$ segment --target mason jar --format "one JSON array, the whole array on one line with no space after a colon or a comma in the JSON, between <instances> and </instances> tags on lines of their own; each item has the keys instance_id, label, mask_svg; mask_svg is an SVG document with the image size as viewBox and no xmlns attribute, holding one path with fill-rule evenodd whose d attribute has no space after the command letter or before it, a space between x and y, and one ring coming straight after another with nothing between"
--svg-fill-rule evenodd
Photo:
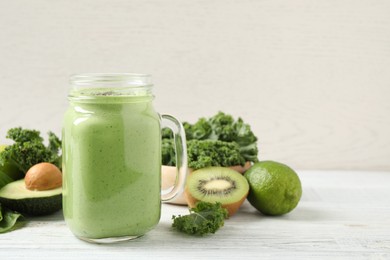
<instances>
[{"instance_id":1,"label":"mason jar","mask_svg":"<svg viewBox=\"0 0 390 260\"><path fill-rule=\"evenodd\" d=\"M63 159L63 211L66 222L72 232L79 238L91 242L104 243L131 239L141 236L156 226L160 218L161 201L169 201L183 190L187 169L186 140L182 124L172 116L158 114L153 107L152 81L150 75L123 73L73 75L70 80L71 88L68 96L69 107L64 116L62 139ZM170 127L174 133L177 156L177 183L169 190L161 193L161 127Z\"/></svg>"}]
</instances>

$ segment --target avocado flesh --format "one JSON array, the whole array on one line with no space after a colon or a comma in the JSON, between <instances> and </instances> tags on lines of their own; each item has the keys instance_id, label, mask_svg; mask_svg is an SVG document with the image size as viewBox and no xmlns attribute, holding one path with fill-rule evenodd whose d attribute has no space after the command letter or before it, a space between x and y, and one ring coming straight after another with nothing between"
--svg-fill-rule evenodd
<instances>
[{"instance_id":1,"label":"avocado flesh","mask_svg":"<svg viewBox=\"0 0 390 260\"><path fill-rule=\"evenodd\" d=\"M40 191L34 191L28 190L25 186L24 179L12 182L3 187L0 191L0 203L6 207L12 210L29 215L45 215L53 213L61 209L62 207L62 187L50 190Z\"/></svg>"}]
</instances>

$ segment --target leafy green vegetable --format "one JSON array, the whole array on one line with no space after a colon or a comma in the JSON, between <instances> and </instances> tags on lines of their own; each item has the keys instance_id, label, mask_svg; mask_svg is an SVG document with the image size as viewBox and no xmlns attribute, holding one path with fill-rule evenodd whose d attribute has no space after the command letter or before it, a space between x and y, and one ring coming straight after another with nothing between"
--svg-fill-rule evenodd
<instances>
[{"instance_id":1,"label":"leafy green vegetable","mask_svg":"<svg viewBox=\"0 0 390 260\"><path fill-rule=\"evenodd\" d=\"M226 209L222 208L221 203L210 203L201 201L197 203L195 208L190 208L190 214L182 216L181 215L177 216L173 215L172 217L173 221L172 227L177 230L191 235L197 235L201 236L210 233L215 233L218 229L224 225L224 219L228 219L228 213Z\"/></svg>"},{"instance_id":2,"label":"leafy green vegetable","mask_svg":"<svg viewBox=\"0 0 390 260\"><path fill-rule=\"evenodd\" d=\"M60 139L53 133L49 131L49 145L46 147L43 142L43 138L40 136L40 132L35 130L23 129L19 127L17 128L13 128L9 130L6 137L13 140L14 144L6 147L3 152L0 153L0 165L11 164L21 171L26 173L31 166L41 162L49 162L54 164L61 169L61 155L59 155L61 144Z\"/></svg>"},{"instance_id":3,"label":"leafy green vegetable","mask_svg":"<svg viewBox=\"0 0 390 260\"><path fill-rule=\"evenodd\" d=\"M239 147L237 143L233 142L228 142L208 140L190 140L188 143L188 167L195 169L198 169L213 166L217 166L228 167L234 165L245 165L245 160L240 153Z\"/></svg>"},{"instance_id":4,"label":"leafy green vegetable","mask_svg":"<svg viewBox=\"0 0 390 260\"><path fill-rule=\"evenodd\" d=\"M244 123L240 117L236 120L230 115L220 112L208 119L204 118L200 118L194 125L187 122L183 122L187 140L187 151L189 159L189 167L197 169L209 166L221 166L244 165L245 161L258 162L258 157L257 138L251 130L249 125ZM163 129L162 141L163 145L162 154L162 163L166 165L175 166L175 156L172 139L172 133L167 129Z\"/></svg>"},{"instance_id":5,"label":"leafy green vegetable","mask_svg":"<svg viewBox=\"0 0 390 260\"><path fill-rule=\"evenodd\" d=\"M208 139L208 138L212 133L212 127L208 121L208 120L204 118L200 118L194 125L192 125L186 122L183 123L184 128L186 133L186 138L189 140L195 139L200 140Z\"/></svg>"},{"instance_id":6,"label":"leafy green vegetable","mask_svg":"<svg viewBox=\"0 0 390 260\"><path fill-rule=\"evenodd\" d=\"M0 189L9 183L14 181L11 177L7 176L9 175L7 174L0 169Z\"/></svg>"},{"instance_id":7,"label":"leafy green vegetable","mask_svg":"<svg viewBox=\"0 0 390 260\"><path fill-rule=\"evenodd\" d=\"M171 166L175 166L176 164L175 152L174 148L173 139L162 139L162 159L163 165ZM187 144L188 146L188 141Z\"/></svg>"},{"instance_id":8,"label":"leafy green vegetable","mask_svg":"<svg viewBox=\"0 0 390 260\"><path fill-rule=\"evenodd\" d=\"M11 164L7 162L3 165L0 164L0 189L2 186L2 184L6 184L12 181L18 180L19 179L24 178L25 174L21 171L14 165ZM5 183L5 179L6 181L7 183Z\"/></svg>"},{"instance_id":9,"label":"leafy green vegetable","mask_svg":"<svg viewBox=\"0 0 390 260\"><path fill-rule=\"evenodd\" d=\"M13 228L16 223L17 219L22 215L20 213L13 211L12 211L1 206L1 203L0 206L0 233L3 233L9 231Z\"/></svg>"}]
</instances>

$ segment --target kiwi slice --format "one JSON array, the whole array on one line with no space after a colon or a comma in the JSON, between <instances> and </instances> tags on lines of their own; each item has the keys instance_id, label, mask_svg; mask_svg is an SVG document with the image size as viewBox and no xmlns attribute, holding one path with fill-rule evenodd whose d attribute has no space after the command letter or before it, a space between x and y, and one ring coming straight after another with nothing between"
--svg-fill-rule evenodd
<instances>
[{"instance_id":1,"label":"kiwi slice","mask_svg":"<svg viewBox=\"0 0 390 260\"><path fill-rule=\"evenodd\" d=\"M245 177L238 172L229 168L221 167L210 167L197 170L191 173L187 178L185 193L185 195L187 202L190 207L194 207L197 202L199 201L212 202L210 203L220 202L224 208L228 210L230 216L234 214L245 200L249 191L249 185Z\"/></svg>"}]
</instances>

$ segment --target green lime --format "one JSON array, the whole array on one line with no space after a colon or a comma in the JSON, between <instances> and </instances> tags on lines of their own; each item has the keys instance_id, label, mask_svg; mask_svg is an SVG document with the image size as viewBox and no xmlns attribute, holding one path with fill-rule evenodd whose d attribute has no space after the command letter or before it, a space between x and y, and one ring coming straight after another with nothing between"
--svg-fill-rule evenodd
<instances>
[{"instance_id":1,"label":"green lime","mask_svg":"<svg viewBox=\"0 0 390 260\"><path fill-rule=\"evenodd\" d=\"M253 206L262 213L266 215L281 215L290 212L297 206L302 194L302 189L300 180L296 172L286 165L272 161L262 161L254 164L250 169L246 171L245 176L249 182L250 190L247 198L251 205Z\"/></svg>"}]
</instances>

